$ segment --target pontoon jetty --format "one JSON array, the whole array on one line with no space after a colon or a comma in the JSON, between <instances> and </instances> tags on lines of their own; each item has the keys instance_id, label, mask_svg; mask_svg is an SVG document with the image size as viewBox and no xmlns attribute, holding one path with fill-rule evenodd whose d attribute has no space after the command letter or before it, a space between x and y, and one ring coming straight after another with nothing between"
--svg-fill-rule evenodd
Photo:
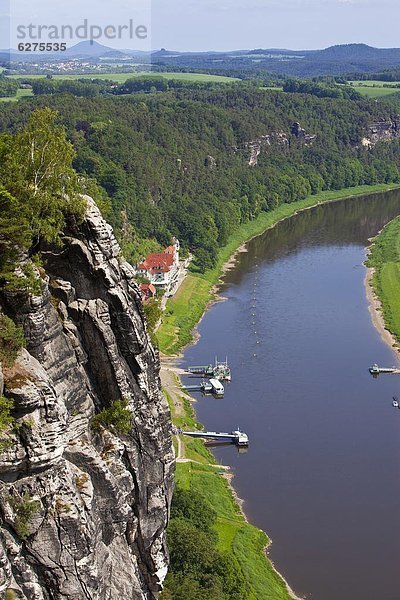
<instances>
[{"instance_id":1,"label":"pontoon jetty","mask_svg":"<svg viewBox=\"0 0 400 600\"><path fill-rule=\"evenodd\" d=\"M224 387L221 382L217 379L212 378L208 381L202 381L200 384L194 385L183 386L183 389L188 392L200 391L205 394L211 394L218 398L223 398L225 393Z\"/></svg>"},{"instance_id":2,"label":"pontoon jetty","mask_svg":"<svg viewBox=\"0 0 400 600\"><path fill-rule=\"evenodd\" d=\"M383 367L379 367L376 363L369 368L370 375L376 376L382 374L400 374L400 368L396 367L387 368Z\"/></svg>"},{"instance_id":3,"label":"pontoon jetty","mask_svg":"<svg viewBox=\"0 0 400 600\"><path fill-rule=\"evenodd\" d=\"M204 432L200 431L192 432L180 431L179 433L195 438L200 438L208 440L214 440L224 442L229 441L235 444L240 447L247 447L249 444L249 439L247 434L243 432L238 429L229 433L213 432Z\"/></svg>"},{"instance_id":4,"label":"pontoon jetty","mask_svg":"<svg viewBox=\"0 0 400 600\"><path fill-rule=\"evenodd\" d=\"M231 381L231 370L228 364L228 361L220 362L216 359L214 365L210 364L209 365L197 366L190 367L186 370L193 375L215 378L224 381Z\"/></svg>"}]
</instances>

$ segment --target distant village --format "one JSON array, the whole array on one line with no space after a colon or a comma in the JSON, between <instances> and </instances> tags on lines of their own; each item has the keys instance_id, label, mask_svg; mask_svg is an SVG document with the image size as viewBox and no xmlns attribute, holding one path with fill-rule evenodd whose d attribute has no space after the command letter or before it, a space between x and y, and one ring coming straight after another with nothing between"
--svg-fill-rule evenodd
<instances>
[{"instance_id":1,"label":"distant village","mask_svg":"<svg viewBox=\"0 0 400 600\"><path fill-rule=\"evenodd\" d=\"M147 280L146 283L141 283L140 288L142 299L144 303L156 298L157 290L161 290L166 298L172 296L179 286L185 275L189 259L181 263L179 254L180 250L180 241L173 237L172 244L160 252L152 253L146 256L141 263L136 264L136 275L141 278Z\"/></svg>"}]
</instances>

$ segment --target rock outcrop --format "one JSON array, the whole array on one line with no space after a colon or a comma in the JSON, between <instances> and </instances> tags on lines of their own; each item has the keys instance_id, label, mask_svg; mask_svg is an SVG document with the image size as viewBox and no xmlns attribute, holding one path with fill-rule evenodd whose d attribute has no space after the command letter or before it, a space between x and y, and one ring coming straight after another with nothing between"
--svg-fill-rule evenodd
<instances>
[{"instance_id":1,"label":"rock outcrop","mask_svg":"<svg viewBox=\"0 0 400 600\"><path fill-rule=\"evenodd\" d=\"M378 142L385 141L391 141L396 139L400 139L400 118L399 118L388 121L382 121L373 123L369 128L367 133L365 137L361 140L361 145L365 147L370 148L374 147Z\"/></svg>"},{"instance_id":2,"label":"rock outcrop","mask_svg":"<svg viewBox=\"0 0 400 600\"><path fill-rule=\"evenodd\" d=\"M278 147L282 148L289 147L292 139L296 139L305 145L311 145L315 140L317 136L313 134L309 134L301 127L299 123L294 123L291 128L290 134L285 133L284 131L276 132L269 134L263 135L245 144L246 149L251 151L248 163L252 168L258 164L258 158L262 153L266 153L270 151L270 147Z\"/></svg>"},{"instance_id":3,"label":"rock outcrop","mask_svg":"<svg viewBox=\"0 0 400 600\"><path fill-rule=\"evenodd\" d=\"M152 599L157 597L168 567L165 533L172 491L173 457L169 409L161 391L159 376L159 359L149 340L139 293L131 267L123 260L116 240L91 199L87 197L88 211L82 224L71 223L63 239L63 247L44 251L46 268L40 270L43 292L40 296L2 296L1 309L23 327L27 343L12 366L0 368L0 392L13 399L18 426L15 431L13 442L0 458L0 590L13 589L17 598L33 600L55 599L59 600ZM120 435L103 428L95 434L90 423L93 415L121 398L127 400L132 414L132 429L130 435Z\"/></svg>"},{"instance_id":4,"label":"rock outcrop","mask_svg":"<svg viewBox=\"0 0 400 600\"><path fill-rule=\"evenodd\" d=\"M313 143L317 137L316 134L311 134L307 133L305 129L301 127L300 123L296 122L292 125L291 132L292 136L293 136L297 139L302 141L305 145L309 145Z\"/></svg>"}]
</instances>

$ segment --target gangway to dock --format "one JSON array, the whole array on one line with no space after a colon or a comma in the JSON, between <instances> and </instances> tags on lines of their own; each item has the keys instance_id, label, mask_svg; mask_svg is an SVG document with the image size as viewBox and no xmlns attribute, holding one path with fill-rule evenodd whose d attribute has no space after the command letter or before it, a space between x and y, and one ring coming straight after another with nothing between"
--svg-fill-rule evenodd
<instances>
[{"instance_id":1,"label":"gangway to dock","mask_svg":"<svg viewBox=\"0 0 400 600\"><path fill-rule=\"evenodd\" d=\"M183 389L188 392L193 392L200 391L204 393L211 393L212 391L212 385L207 382L201 382L201 383L193 385L182 386L182 390Z\"/></svg>"},{"instance_id":2,"label":"gangway to dock","mask_svg":"<svg viewBox=\"0 0 400 600\"><path fill-rule=\"evenodd\" d=\"M249 446L249 441L248 437L246 433L242 432L239 429L229 433L213 432L206 432L198 431L188 432L180 430L181 434L195 438L200 438L208 440L214 440L224 442L228 441L237 445L238 446Z\"/></svg>"},{"instance_id":3,"label":"gangway to dock","mask_svg":"<svg viewBox=\"0 0 400 600\"><path fill-rule=\"evenodd\" d=\"M384 367L379 367L376 363L369 368L370 375L377 376L381 374L400 374L400 368L398 367L392 367L388 368Z\"/></svg>"}]
</instances>

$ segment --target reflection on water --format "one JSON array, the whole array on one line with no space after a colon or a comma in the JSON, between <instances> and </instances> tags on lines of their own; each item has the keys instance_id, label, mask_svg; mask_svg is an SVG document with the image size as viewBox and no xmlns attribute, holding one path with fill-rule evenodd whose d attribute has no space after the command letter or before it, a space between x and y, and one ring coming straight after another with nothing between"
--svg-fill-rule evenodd
<instances>
[{"instance_id":1,"label":"reflection on water","mask_svg":"<svg viewBox=\"0 0 400 600\"><path fill-rule=\"evenodd\" d=\"M212 450L221 461L231 466L235 475L235 486L251 521L268 532L274 541L270 555L297 593L318 600L398 600L400 585L398 558L400 531L400 412L392 407L392 397L400 392L400 379L393 375L374 380L367 371L371 364L393 365L397 359L372 326L365 294L365 245L385 224L400 212L400 192L394 192L317 207L286 221L250 243L247 252L240 254L237 267L228 273L223 290L226 301L213 306L200 325L201 340L185 352L184 365L207 364L217 355L228 358L233 371L233 382L227 385L225 399L200 398L196 407L199 418L209 430L232 430L239 427L250 436L250 447L245 455L239 455L232 445Z\"/></svg>"}]
</instances>

